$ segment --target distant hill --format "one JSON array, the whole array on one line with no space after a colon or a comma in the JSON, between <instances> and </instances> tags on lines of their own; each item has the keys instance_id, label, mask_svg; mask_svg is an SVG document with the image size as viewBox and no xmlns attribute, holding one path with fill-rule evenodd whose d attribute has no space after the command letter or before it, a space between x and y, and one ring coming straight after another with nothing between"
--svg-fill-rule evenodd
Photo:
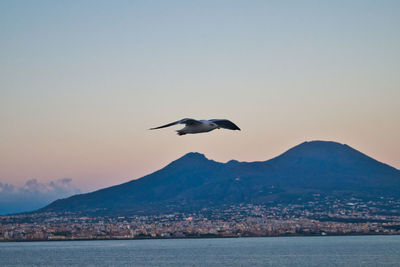
<instances>
[{"instance_id":1,"label":"distant hill","mask_svg":"<svg viewBox=\"0 0 400 267\"><path fill-rule=\"evenodd\" d=\"M220 163L206 158L203 154L195 153L189 153L171 163L160 170L136 180L86 194L75 195L65 199L58 200L39 210L39 212L51 211L60 212L80 212L86 214L94 213L101 214L146 214L199 209L205 207L245 203L267 204L274 202L296 202L307 201L308 196L315 193L331 196L338 198L351 196L363 198L374 198L382 196L400 197L400 171L390 166L377 161L354 149L347 145L334 142L322 141L303 142L275 158L261 162L240 162L232 160L226 163Z\"/></svg>"}]
</instances>

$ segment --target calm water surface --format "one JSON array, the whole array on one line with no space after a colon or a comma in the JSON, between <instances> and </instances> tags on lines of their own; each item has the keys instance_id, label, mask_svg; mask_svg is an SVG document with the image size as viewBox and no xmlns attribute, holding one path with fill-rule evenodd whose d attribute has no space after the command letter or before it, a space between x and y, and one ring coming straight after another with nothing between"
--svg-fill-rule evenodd
<instances>
[{"instance_id":1,"label":"calm water surface","mask_svg":"<svg viewBox=\"0 0 400 267\"><path fill-rule=\"evenodd\" d=\"M0 266L400 266L400 236L348 236L344 237L293 237L259 238L213 239L136 240L110 241L74 241L52 242L0 243Z\"/></svg>"}]
</instances>

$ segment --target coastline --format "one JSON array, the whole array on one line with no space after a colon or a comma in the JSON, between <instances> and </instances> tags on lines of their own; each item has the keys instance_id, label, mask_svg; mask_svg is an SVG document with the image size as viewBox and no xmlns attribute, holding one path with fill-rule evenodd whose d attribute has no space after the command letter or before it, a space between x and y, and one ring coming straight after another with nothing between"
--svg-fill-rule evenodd
<instances>
[{"instance_id":1,"label":"coastline","mask_svg":"<svg viewBox=\"0 0 400 267\"><path fill-rule=\"evenodd\" d=\"M396 236L400 235L400 233L350 233L342 234L340 233L336 234L332 233L328 234L319 234L296 234L274 235L255 235L233 236L235 235L227 236L210 235L198 236L172 237L142 237L126 238L122 237L120 238L116 237L104 238L61 238L39 239L30 239L8 240L0 240L0 243L21 242L48 242L77 241L96 241L135 240L163 240L186 239L226 239L249 238L268 238L301 237L329 237L352 236Z\"/></svg>"}]
</instances>

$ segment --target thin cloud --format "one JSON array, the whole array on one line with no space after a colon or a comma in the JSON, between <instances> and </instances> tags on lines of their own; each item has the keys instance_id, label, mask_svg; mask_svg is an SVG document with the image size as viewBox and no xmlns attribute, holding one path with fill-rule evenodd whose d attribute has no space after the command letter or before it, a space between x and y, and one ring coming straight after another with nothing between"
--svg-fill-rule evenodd
<instances>
[{"instance_id":1,"label":"thin cloud","mask_svg":"<svg viewBox=\"0 0 400 267\"><path fill-rule=\"evenodd\" d=\"M67 197L76 194L81 193L80 189L74 186L71 178L62 178L46 183L42 183L35 179L28 180L21 188L11 184L4 184L0 182L0 214L4 214L28 211L31 211L42 207L57 199Z\"/></svg>"}]
</instances>

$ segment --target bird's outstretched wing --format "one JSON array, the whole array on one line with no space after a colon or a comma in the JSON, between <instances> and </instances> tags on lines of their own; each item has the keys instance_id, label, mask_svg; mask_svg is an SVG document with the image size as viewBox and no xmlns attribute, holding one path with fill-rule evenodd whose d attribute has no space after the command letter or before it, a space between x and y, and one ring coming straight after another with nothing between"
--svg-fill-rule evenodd
<instances>
[{"instance_id":1,"label":"bird's outstretched wing","mask_svg":"<svg viewBox=\"0 0 400 267\"><path fill-rule=\"evenodd\" d=\"M224 119L211 119L210 121L214 122L216 124L221 128L223 128L233 130L240 130L240 128L232 122L228 120Z\"/></svg>"},{"instance_id":2,"label":"bird's outstretched wing","mask_svg":"<svg viewBox=\"0 0 400 267\"><path fill-rule=\"evenodd\" d=\"M201 124L201 122L193 119L188 118L184 118L186 119L179 120L165 125L153 128L150 128L150 130L158 129L172 126L178 124L192 125Z\"/></svg>"}]
</instances>

